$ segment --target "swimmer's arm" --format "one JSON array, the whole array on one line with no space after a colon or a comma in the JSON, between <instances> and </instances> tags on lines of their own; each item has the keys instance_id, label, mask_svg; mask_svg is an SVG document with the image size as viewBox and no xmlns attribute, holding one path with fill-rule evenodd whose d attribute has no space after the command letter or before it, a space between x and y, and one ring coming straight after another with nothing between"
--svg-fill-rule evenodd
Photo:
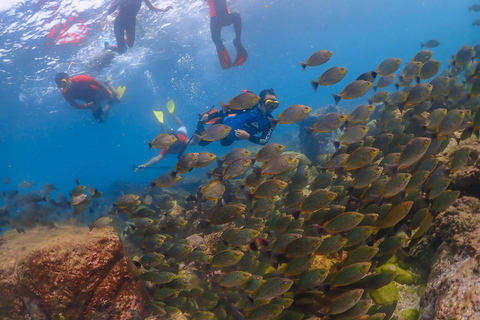
<instances>
[{"instance_id":1,"label":"swimmer's arm","mask_svg":"<svg viewBox=\"0 0 480 320\"><path fill-rule=\"evenodd\" d=\"M165 156L164 154L160 153L159 155L153 158L149 161L141 166L145 167L149 167L157 163L162 160Z\"/></svg>"},{"instance_id":2,"label":"swimmer's arm","mask_svg":"<svg viewBox=\"0 0 480 320\"><path fill-rule=\"evenodd\" d=\"M151 0L143 0L149 9L153 11L160 12L165 12L173 8L172 6L168 6L164 9L155 6L149 1Z\"/></svg>"},{"instance_id":3,"label":"swimmer's arm","mask_svg":"<svg viewBox=\"0 0 480 320\"><path fill-rule=\"evenodd\" d=\"M257 136L250 135L249 141L254 143L257 144L263 145L267 144L274 130L274 128L270 127L262 132L262 135L259 137L255 137Z\"/></svg>"},{"instance_id":4,"label":"swimmer's arm","mask_svg":"<svg viewBox=\"0 0 480 320\"><path fill-rule=\"evenodd\" d=\"M68 96L64 95L65 100L73 107L76 109L87 109L89 105L87 104L81 105L77 103L74 99Z\"/></svg>"}]
</instances>

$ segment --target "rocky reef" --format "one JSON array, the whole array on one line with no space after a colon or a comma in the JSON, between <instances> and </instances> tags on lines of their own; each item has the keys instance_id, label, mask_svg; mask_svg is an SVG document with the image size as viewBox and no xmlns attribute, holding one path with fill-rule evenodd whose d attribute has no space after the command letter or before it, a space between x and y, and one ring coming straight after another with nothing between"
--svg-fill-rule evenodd
<instances>
[{"instance_id":1,"label":"rocky reef","mask_svg":"<svg viewBox=\"0 0 480 320\"><path fill-rule=\"evenodd\" d=\"M145 312L145 295L135 280L134 273L135 268L127 256L117 231L112 227L93 230L89 232L88 228L73 226L60 226L55 229L40 227L31 228L27 234L18 234L14 231L7 232L1 237L0 246L0 312L4 319L23 319L27 314L33 319L142 319Z\"/></svg>"}]
</instances>

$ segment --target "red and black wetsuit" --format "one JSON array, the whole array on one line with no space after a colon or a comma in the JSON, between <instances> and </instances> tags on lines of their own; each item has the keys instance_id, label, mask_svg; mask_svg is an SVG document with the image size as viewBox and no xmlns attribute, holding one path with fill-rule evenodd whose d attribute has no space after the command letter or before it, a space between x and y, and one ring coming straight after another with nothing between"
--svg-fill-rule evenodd
<instances>
[{"instance_id":1,"label":"red and black wetsuit","mask_svg":"<svg viewBox=\"0 0 480 320\"><path fill-rule=\"evenodd\" d=\"M189 140L189 139L182 134L180 133L176 133L176 136L178 140L168 149L164 149L159 153L164 156L168 154L179 154L184 151Z\"/></svg>"},{"instance_id":2,"label":"red and black wetsuit","mask_svg":"<svg viewBox=\"0 0 480 320\"><path fill-rule=\"evenodd\" d=\"M118 13L115 19L114 24L114 31L117 43L117 47L116 52L123 53L127 50L127 46L125 40L125 33L126 31L129 41L129 46L133 46L135 36L136 16L140 9L143 0L116 0L110 7L108 11L109 13L113 13L118 7Z\"/></svg>"},{"instance_id":3,"label":"red and black wetsuit","mask_svg":"<svg viewBox=\"0 0 480 320\"><path fill-rule=\"evenodd\" d=\"M239 43L237 44L241 45L241 30L242 28L241 17L239 13L231 13L228 8L226 0L206 0L210 8L210 13L211 21L210 25L211 29L211 36L214 43L217 47L217 49L223 47L223 44L221 38L221 27L232 25L233 23L236 37L233 44Z\"/></svg>"},{"instance_id":4,"label":"red and black wetsuit","mask_svg":"<svg viewBox=\"0 0 480 320\"><path fill-rule=\"evenodd\" d=\"M87 103L93 102L96 105L100 105L101 100L111 100L112 96L109 90L108 90L98 81L89 76L85 75L78 75L71 78L70 79L71 84L66 88L62 90L62 94L66 101L76 109L85 109L89 108L85 105L80 105L74 100L79 100L84 101Z\"/></svg>"}]
</instances>

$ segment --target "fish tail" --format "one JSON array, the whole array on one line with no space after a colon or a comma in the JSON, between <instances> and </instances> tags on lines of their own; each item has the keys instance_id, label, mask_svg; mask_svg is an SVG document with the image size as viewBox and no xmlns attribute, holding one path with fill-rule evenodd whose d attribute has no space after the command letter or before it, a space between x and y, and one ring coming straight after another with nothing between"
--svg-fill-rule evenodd
<instances>
[{"instance_id":1,"label":"fish tail","mask_svg":"<svg viewBox=\"0 0 480 320\"><path fill-rule=\"evenodd\" d=\"M319 83L317 81L311 80L310 81L311 85L314 91L315 94L317 90L318 89Z\"/></svg>"},{"instance_id":2,"label":"fish tail","mask_svg":"<svg viewBox=\"0 0 480 320\"><path fill-rule=\"evenodd\" d=\"M305 70L307 66L307 64L300 61L298 62L301 64L303 72L304 70L305 72Z\"/></svg>"},{"instance_id":3,"label":"fish tail","mask_svg":"<svg viewBox=\"0 0 480 320\"><path fill-rule=\"evenodd\" d=\"M378 86L373 85L375 86L372 87L374 92L376 93Z\"/></svg>"},{"instance_id":4,"label":"fish tail","mask_svg":"<svg viewBox=\"0 0 480 320\"><path fill-rule=\"evenodd\" d=\"M422 50L425 46L425 44L424 43L420 43L421 47Z\"/></svg>"},{"instance_id":5,"label":"fish tail","mask_svg":"<svg viewBox=\"0 0 480 320\"><path fill-rule=\"evenodd\" d=\"M398 83L395 83L394 86L396 90L397 91L398 91L400 87Z\"/></svg>"},{"instance_id":6,"label":"fish tail","mask_svg":"<svg viewBox=\"0 0 480 320\"><path fill-rule=\"evenodd\" d=\"M151 142L147 141L148 146L149 150L150 151L153 145Z\"/></svg>"},{"instance_id":7,"label":"fish tail","mask_svg":"<svg viewBox=\"0 0 480 320\"><path fill-rule=\"evenodd\" d=\"M367 101L371 106L373 104L373 100L371 99L367 99Z\"/></svg>"},{"instance_id":8,"label":"fish tail","mask_svg":"<svg viewBox=\"0 0 480 320\"><path fill-rule=\"evenodd\" d=\"M337 94L332 94L333 99L334 98L336 104L337 106L342 98L342 96Z\"/></svg>"},{"instance_id":9,"label":"fish tail","mask_svg":"<svg viewBox=\"0 0 480 320\"><path fill-rule=\"evenodd\" d=\"M397 174L399 166L398 164L387 164L385 165L386 167L390 173L392 177L395 177Z\"/></svg>"}]
</instances>

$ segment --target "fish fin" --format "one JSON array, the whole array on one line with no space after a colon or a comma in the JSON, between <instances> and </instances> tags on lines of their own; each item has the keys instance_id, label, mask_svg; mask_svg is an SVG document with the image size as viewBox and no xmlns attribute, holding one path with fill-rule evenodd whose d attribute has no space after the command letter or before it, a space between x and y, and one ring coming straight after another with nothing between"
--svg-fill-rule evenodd
<instances>
[{"instance_id":1,"label":"fish fin","mask_svg":"<svg viewBox=\"0 0 480 320\"><path fill-rule=\"evenodd\" d=\"M308 137L312 136L314 132L315 133L316 132L315 128L311 127L309 127L305 126L304 129L307 136Z\"/></svg>"},{"instance_id":2,"label":"fish fin","mask_svg":"<svg viewBox=\"0 0 480 320\"><path fill-rule=\"evenodd\" d=\"M425 45L424 43L420 43L421 47L421 49L423 49Z\"/></svg>"},{"instance_id":3,"label":"fish fin","mask_svg":"<svg viewBox=\"0 0 480 320\"><path fill-rule=\"evenodd\" d=\"M332 142L336 150L338 150L340 146L340 142L336 140L332 140Z\"/></svg>"},{"instance_id":4,"label":"fish fin","mask_svg":"<svg viewBox=\"0 0 480 320\"><path fill-rule=\"evenodd\" d=\"M319 85L319 82L312 80L310 80L311 85L314 91L315 94L317 90Z\"/></svg>"},{"instance_id":5,"label":"fish fin","mask_svg":"<svg viewBox=\"0 0 480 320\"><path fill-rule=\"evenodd\" d=\"M373 100L371 99L367 99L367 101L371 106L373 104Z\"/></svg>"},{"instance_id":6,"label":"fish fin","mask_svg":"<svg viewBox=\"0 0 480 320\"><path fill-rule=\"evenodd\" d=\"M398 171L398 166L399 168L398 164L393 165L391 164L385 164L385 166L390 173L392 177L395 177L396 176Z\"/></svg>"},{"instance_id":7,"label":"fish fin","mask_svg":"<svg viewBox=\"0 0 480 320\"><path fill-rule=\"evenodd\" d=\"M397 91L398 91L400 87L398 83L395 83L394 86L396 90Z\"/></svg>"},{"instance_id":8,"label":"fish fin","mask_svg":"<svg viewBox=\"0 0 480 320\"><path fill-rule=\"evenodd\" d=\"M306 71L305 70L307 66L307 64L299 61L299 63L300 63L302 67L302 71Z\"/></svg>"},{"instance_id":9,"label":"fish fin","mask_svg":"<svg viewBox=\"0 0 480 320\"><path fill-rule=\"evenodd\" d=\"M333 99L334 98L336 104L337 106L342 98L342 96L337 94L332 94Z\"/></svg>"},{"instance_id":10,"label":"fish fin","mask_svg":"<svg viewBox=\"0 0 480 320\"><path fill-rule=\"evenodd\" d=\"M150 151L153 145L151 142L147 141L146 141L148 145L149 151Z\"/></svg>"},{"instance_id":11,"label":"fish fin","mask_svg":"<svg viewBox=\"0 0 480 320\"><path fill-rule=\"evenodd\" d=\"M374 92L376 93L378 86L374 86L372 87Z\"/></svg>"},{"instance_id":12,"label":"fish fin","mask_svg":"<svg viewBox=\"0 0 480 320\"><path fill-rule=\"evenodd\" d=\"M415 79L416 83L419 84L421 80L420 77L417 76Z\"/></svg>"}]
</instances>

